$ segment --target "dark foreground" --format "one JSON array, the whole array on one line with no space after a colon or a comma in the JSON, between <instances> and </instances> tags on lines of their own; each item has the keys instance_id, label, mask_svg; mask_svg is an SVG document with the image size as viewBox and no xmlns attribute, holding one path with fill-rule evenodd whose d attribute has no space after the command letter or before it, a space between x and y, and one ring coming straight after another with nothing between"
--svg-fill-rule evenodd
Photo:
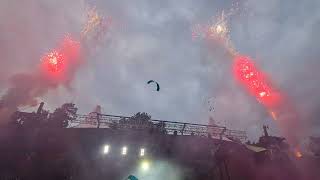
<instances>
[{"instance_id":1,"label":"dark foreground","mask_svg":"<svg viewBox=\"0 0 320 180\"><path fill-rule=\"evenodd\" d=\"M78 180L97 179L109 179L116 180L124 179L132 174L141 179L154 179L179 180L187 179L214 180L314 180L320 177L316 169L320 167L319 159L306 157L298 158L293 158L282 152L275 152L271 155L268 151L257 152L248 149L244 144L212 138L193 136L180 136L149 132L129 130L94 129L49 129L4 128L0 130L0 179L49 179L74 179ZM146 151L141 157L141 147ZM109 146L108 152L104 149L106 145ZM127 149L125 154L122 153L125 146ZM141 168L141 163L145 163Z\"/></svg>"}]
</instances>

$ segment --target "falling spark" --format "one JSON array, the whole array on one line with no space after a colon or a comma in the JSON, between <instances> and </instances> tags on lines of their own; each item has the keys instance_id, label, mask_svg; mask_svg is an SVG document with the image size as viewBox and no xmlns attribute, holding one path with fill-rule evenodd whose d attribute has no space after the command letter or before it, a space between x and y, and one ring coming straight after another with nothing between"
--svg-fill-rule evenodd
<instances>
[{"instance_id":1,"label":"falling spark","mask_svg":"<svg viewBox=\"0 0 320 180\"><path fill-rule=\"evenodd\" d=\"M298 158L302 158L302 156L303 156L301 152L297 150L294 151L296 152L294 152L296 157Z\"/></svg>"},{"instance_id":2,"label":"falling spark","mask_svg":"<svg viewBox=\"0 0 320 180\"><path fill-rule=\"evenodd\" d=\"M265 96L266 94L266 92L260 92L259 94L261 98Z\"/></svg>"},{"instance_id":3,"label":"falling spark","mask_svg":"<svg viewBox=\"0 0 320 180\"><path fill-rule=\"evenodd\" d=\"M269 112L271 117L272 117L273 120L277 120L277 117L275 112L273 111L271 111Z\"/></svg>"},{"instance_id":4,"label":"falling spark","mask_svg":"<svg viewBox=\"0 0 320 180\"><path fill-rule=\"evenodd\" d=\"M104 17L100 14L98 12L95 7L87 10L87 19L83 28L81 32L81 39L92 39L96 40L96 41L100 39L100 41L105 34L106 34L112 23L112 18L110 17Z\"/></svg>"},{"instance_id":5,"label":"falling spark","mask_svg":"<svg viewBox=\"0 0 320 180\"><path fill-rule=\"evenodd\" d=\"M96 8L91 8L93 9L89 9L87 13L87 20L82 31L81 30L81 35L83 36L87 36L87 34L94 30L98 25L102 23L103 18L97 13Z\"/></svg>"}]
</instances>

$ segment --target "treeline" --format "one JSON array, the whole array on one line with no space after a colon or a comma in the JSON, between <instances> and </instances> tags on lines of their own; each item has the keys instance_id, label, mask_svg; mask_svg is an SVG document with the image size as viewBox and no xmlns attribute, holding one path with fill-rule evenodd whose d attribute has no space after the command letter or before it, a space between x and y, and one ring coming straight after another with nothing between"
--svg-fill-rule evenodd
<instances>
[{"instance_id":1,"label":"treeline","mask_svg":"<svg viewBox=\"0 0 320 180\"><path fill-rule=\"evenodd\" d=\"M64 128L68 127L71 121L76 119L77 118L77 114L78 108L72 103L66 103L62 105L62 106L55 109L51 114L48 110L44 110L43 107L44 103L41 103L37 111L38 112L26 112L16 111L16 112L12 114L9 126L29 127L47 127L60 128Z\"/></svg>"}]
</instances>

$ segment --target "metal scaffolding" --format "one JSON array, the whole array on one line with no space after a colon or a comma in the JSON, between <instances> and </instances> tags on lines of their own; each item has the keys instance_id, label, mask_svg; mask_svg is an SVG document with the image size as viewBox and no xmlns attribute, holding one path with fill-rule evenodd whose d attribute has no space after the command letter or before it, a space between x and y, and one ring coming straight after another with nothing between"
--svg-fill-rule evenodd
<instances>
[{"instance_id":1,"label":"metal scaffolding","mask_svg":"<svg viewBox=\"0 0 320 180\"><path fill-rule=\"evenodd\" d=\"M237 139L242 141L247 138L246 131L232 130L225 128L227 127L212 125L195 124L191 123L177 122L170 121L158 120L151 119L149 123L122 123L125 122L129 122L130 117L101 114L97 113L94 113L89 115L78 115L76 119L71 121L70 128L87 127L96 128L102 128L125 129L148 130L155 128L162 130L168 134L186 135L209 136L221 138L222 136L233 139Z\"/></svg>"}]
</instances>

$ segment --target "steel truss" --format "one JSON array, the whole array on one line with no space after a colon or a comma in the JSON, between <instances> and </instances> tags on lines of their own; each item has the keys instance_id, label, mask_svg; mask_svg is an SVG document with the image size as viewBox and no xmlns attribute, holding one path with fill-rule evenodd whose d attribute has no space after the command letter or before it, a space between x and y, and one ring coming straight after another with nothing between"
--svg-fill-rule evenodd
<instances>
[{"instance_id":1,"label":"steel truss","mask_svg":"<svg viewBox=\"0 0 320 180\"><path fill-rule=\"evenodd\" d=\"M125 129L150 130L154 129L161 130L169 134L186 135L209 136L221 138L226 137L233 139L237 139L243 141L247 138L246 131L232 130L228 129L222 126L208 125L179 122L159 120L152 120L148 123L122 123L125 122L130 122L129 119L131 117L110 115L96 113L92 113L89 115L78 115L76 119L71 121L70 128L76 128L81 126L86 127L104 128Z\"/></svg>"}]
</instances>

